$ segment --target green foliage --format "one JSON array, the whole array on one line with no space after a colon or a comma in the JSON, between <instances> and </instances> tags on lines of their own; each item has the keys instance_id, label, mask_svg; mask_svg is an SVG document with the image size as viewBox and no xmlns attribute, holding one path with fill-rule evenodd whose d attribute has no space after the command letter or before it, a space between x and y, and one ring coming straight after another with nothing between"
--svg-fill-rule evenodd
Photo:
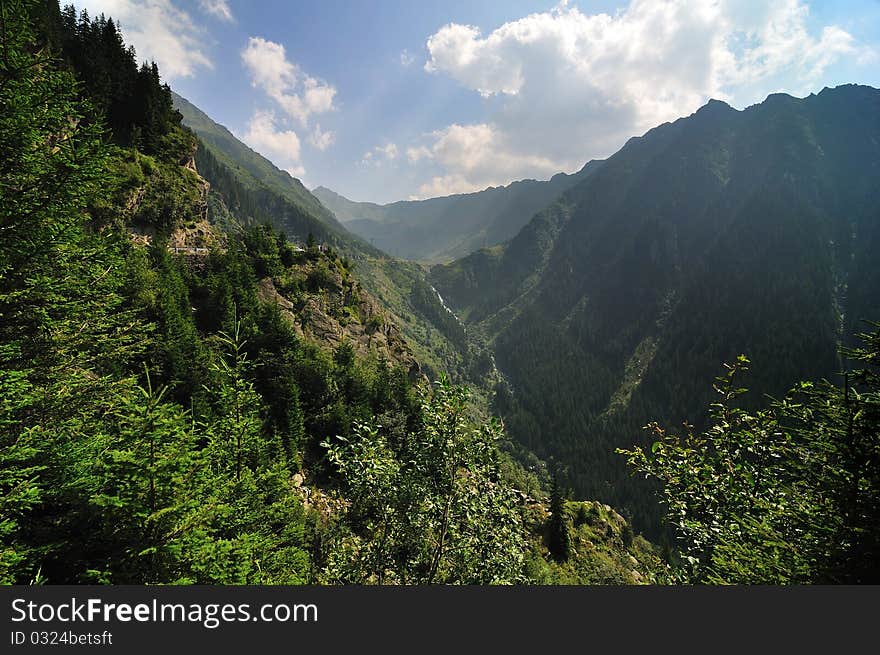
<instances>
[{"instance_id":1,"label":"green foliage","mask_svg":"<svg viewBox=\"0 0 880 655\"><path fill-rule=\"evenodd\" d=\"M411 300L413 307L427 317L454 345L463 350L467 348L465 330L454 314L445 307L434 289L425 281L417 278L412 285Z\"/></svg>"},{"instance_id":2,"label":"green foliage","mask_svg":"<svg viewBox=\"0 0 880 655\"><path fill-rule=\"evenodd\" d=\"M560 474L557 469L553 474L552 481L550 503L549 535L548 544L551 555L558 561L565 561L569 559L571 552L571 538L569 532L569 526L565 508L565 495L560 482Z\"/></svg>"},{"instance_id":3,"label":"green foliage","mask_svg":"<svg viewBox=\"0 0 880 655\"><path fill-rule=\"evenodd\" d=\"M197 481L202 463L188 415L178 406L165 400L167 388L154 389L148 372L145 387L137 387L130 381L116 383L106 419L99 423L73 424L63 444L62 460L65 464L59 496L70 508L60 521L62 529L81 536L67 539L62 552L53 554L48 569L52 580L72 577L79 582L151 583L174 581L180 574L183 564L180 559L178 536L199 504ZM62 573L62 567L72 565L72 570Z\"/></svg>"},{"instance_id":4,"label":"green foliage","mask_svg":"<svg viewBox=\"0 0 880 655\"><path fill-rule=\"evenodd\" d=\"M735 405L744 390L734 384L749 362L742 356L715 385L720 398L711 408L712 425L700 434L689 425L683 437L671 435L656 424L649 426L657 439L649 450L640 448L625 452L632 467L661 481L669 521L675 525L682 540L686 579L694 582L764 584L799 583L877 582L878 576L877 546L880 539L880 514L877 509L880 490L880 384L876 369L880 360L880 332L864 336L866 347L849 351L849 355L866 367L846 376L844 389L828 383L802 383L789 394L766 409L750 412Z\"/></svg>"},{"instance_id":5,"label":"green foliage","mask_svg":"<svg viewBox=\"0 0 880 655\"><path fill-rule=\"evenodd\" d=\"M310 272L307 279L308 289L313 292L317 292L326 289L333 289L336 285L335 276L330 270L327 261L322 259Z\"/></svg>"},{"instance_id":6,"label":"green foliage","mask_svg":"<svg viewBox=\"0 0 880 655\"><path fill-rule=\"evenodd\" d=\"M137 189L138 196L133 199L126 197L126 201L131 207L129 220L136 225L150 227L164 233L190 222L199 220L202 201L202 187L195 174L176 165L154 160L138 153L136 157L143 174ZM123 189L131 186L132 181L124 180Z\"/></svg>"},{"instance_id":7,"label":"green foliage","mask_svg":"<svg viewBox=\"0 0 880 655\"><path fill-rule=\"evenodd\" d=\"M32 50L25 3L3 3L0 39L0 138L4 156L0 172L0 219L4 236L0 249L0 380L3 400L0 428L0 507L0 578L5 583L30 581L150 583L184 581L304 581L309 562L302 547L304 517L300 499L288 492L288 468L284 458L266 454L268 440L245 441L242 461L259 463L236 476L210 475L206 461L213 435L226 435L231 421L227 403L202 408L199 422L171 400L172 394L193 404L197 390L214 379L205 373L206 348L192 321L185 276L160 243L149 253L132 249L126 236L101 217L102 230L91 230L91 218L112 206L109 168L120 159L109 159L93 109L78 97L74 76L58 69L50 56ZM242 379L219 371L219 396L225 400L235 389L248 402L247 417L259 412L263 404ZM164 165L135 153L127 176L151 175ZM148 374L144 387L137 384L137 360L154 356L160 374ZM146 192L146 201L169 190L152 188ZM164 378L173 388L156 386L155 378ZM233 530L229 515L240 521ZM227 567L220 555L235 562Z\"/></svg>"},{"instance_id":8,"label":"green foliage","mask_svg":"<svg viewBox=\"0 0 880 655\"><path fill-rule=\"evenodd\" d=\"M350 506L343 525L338 526L322 578L329 582L424 584L429 583L491 584L516 582L523 563L524 528L510 489L500 481L497 443L501 436L498 424L472 425L467 416L467 390L441 381L432 396L422 398L423 423L416 432L396 432L375 422L358 424L349 438L338 437L326 444L331 462L339 471Z\"/></svg>"},{"instance_id":9,"label":"green foliage","mask_svg":"<svg viewBox=\"0 0 880 655\"><path fill-rule=\"evenodd\" d=\"M592 501L566 501L562 506L562 514L575 520L568 522L568 555L563 561L553 555L552 549L542 547L551 543L549 527L553 520L553 513L548 516L544 508L533 506L525 519L532 534L540 539L533 539L526 561L526 576L531 584L604 585L660 584L669 582L669 572L658 556L657 549L640 536L634 535L630 524L608 506Z\"/></svg>"},{"instance_id":10,"label":"green foliage","mask_svg":"<svg viewBox=\"0 0 880 655\"><path fill-rule=\"evenodd\" d=\"M802 497L783 465L794 456L790 436L779 429L776 419L769 411L749 412L734 406L734 400L746 391L735 386L736 376L745 370L749 360L741 357L715 385L719 399L711 408L712 426L701 435L690 428L683 438L668 434L657 423L649 426L656 438L649 452L641 448L626 452L631 466L663 481L669 521L680 531L685 544L684 558L693 567L692 580L698 582L741 582L798 580L805 573L805 564L797 551L783 547L793 535L776 533L787 526L783 517L800 515ZM741 540L746 542L754 559L738 573L746 579L728 579L728 571L718 564L718 553Z\"/></svg>"},{"instance_id":11,"label":"green foliage","mask_svg":"<svg viewBox=\"0 0 880 655\"><path fill-rule=\"evenodd\" d=\"M155 62L138 65L134 49L125 45L116 23L102 15L92 20L84 9L78 17L73 5L66 5L62 11L51 1L32 4L31 12L40 18L36 21L40 38L55 53L59 55L81 83L82 92L104 118L115 143L125 147L134 146L143 152L176 163L192 152L192 140L179 129L181 116L173 107L170 88L162 83Z\"/></svg>"},{"instance_id":12,"label":"green foliage","mask_svg":"<svg viewBox=\"0 0 880 655\"><path fill-rule=\"evenodd\" d=\"M0 322L0 383L3 387L3 417L0 423L0 458L4 462L0 496L5 509L0 527L0 578L7 582L34 579L42 558L61 546L36 531L36 516L50 523L64 507L57 500L61 482L66 434L76 426L100 420L102 403L112 394L111 380L143 350L142 339L148 330L124 306L119 294L122 242L118 232L94 234L86 229L82 208L101 193L105 179L105 151L98 126L86 120L90 107L77 99L75 80L69 73L58 71L45 51L31 49L32 32L26 16L31 3L11 2L0 4L0 151L4 154L0 167Z\"/></svg>"}]
</instances>

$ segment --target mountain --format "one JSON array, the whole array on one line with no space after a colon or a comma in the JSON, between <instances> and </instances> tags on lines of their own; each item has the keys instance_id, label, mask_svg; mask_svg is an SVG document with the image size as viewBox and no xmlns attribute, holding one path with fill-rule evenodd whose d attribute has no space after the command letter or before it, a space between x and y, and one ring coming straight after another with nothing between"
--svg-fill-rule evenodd
<instances>
[{"instance_id":1,"label":"mountain","mask_svg":"<svg viewBox=\"0 0 880 655\"><path fill-rule=\"evenodd\" d=\"M655 445L625 453L635 470L661 482L682 557L635 534L630 520L601 501L571 501L561 460L576 454L575 420L591 419L590 440L620 436L641 413L656 416L670 396L688 407L705 360L743 345L759 350L752 383L769 390L791 371L815 373L840 364L830 347L877 305L877 90L852 87L801 100L778 96L743 113L713 102L694 116L633 141L600 170L537 215L514 240L435 271L467 311L468 330L450 313L417 264L393 260L321 217L296 185L272 190L272 168L248 179L235 141L212 154L182 121L156 64L139 65L112 20L48 0L4 7L0 75L0 226L0 384L3 412L0 422L0 584L385 584L876 583L880 578L880 325L842 353L849 365L844 383L802 383L787 401L753 413L735 407L741 357L720 383L707 428L681 439L654 426ZM485 398L443 378L429 385L407 333L431 356L436 333L475 377L496 382L495 405L516 435L555 456L549 469L522 448L523 467L507 454L504 424L488 418ZM588 413L634 343L635 347L601 416ZM614 473L597 456L580 469L597 478ZM489 345L495 349L507 379L499 377ZM760 370L767 358L781 370Z\"/></svg>"},{"instance_id":2,"label":"mountain","mask_svg":"<svg viewBox=\"0 0 880 655\"><path fill-rule=\"evenodd\" d=\"M426 280L426 271L419 265L391 257L346 229L323 204L296 179L241 142L228 130L180 95L172 92L175 107L181 112L184 123L199 139L194 160L199 172L211 185L208 201L213 221L224 225L230 221L268 223L291 239L304 245L311 234L317 243L334 246L347 258L356 270L360 282L376 299L392 323L398 327L428 375L434 377L445 371L458 380L467 379L472 357L466 347L462 327L442 304L439 297Z\"/></svg>"},{"instance_id":3,"label":"mountain","mask_svg":"<svg viewBox=\"0 0 880 655\"><path fill-rule=\"evenodd\" d=\"M514 583L533 570L536 579L647 582L665 568L648 542L633 538L625 522L608 508L590 503L570 508L579 533L598 542L573 549L570 563L545 562L546 505L535 489L514 488L502 454L500 423L481 420L463 387L424 384L417 361L387 309L361 285L350 253L369 258L373 251L323 218L293 180L276 189L265 166L259 179L231 155L248 156L231 141L204 157L204 145L182 122L155 64L137 67L134 49L126 47L112 19L49 2L4 4L0 77L0 118L0 225L0 385L3 409L0 425L1 506L0 583L239 584L364 583ZM322 230L334 244L309 242L303 249L266 222L273 220L288 229ZM437 305L448 316L433 290L415 306ZM204 162L213 179L205 180L197 162Z\"/></svg>"},{"instance_id":4,"label":"mountain","mask_svg":"<svg viewBox=\"0 0 880 655\"><path fill-rule=\"evenodd\" d=\"M335 218L305 187L298 179L279 169L267 159L244 144L225 127L215 122L197 107L181 96L172 92L174 106L182 114L184 124L198 136L202 144L202 154L208 153L232 171L241 185L251 191L270 191L289 202L292 210L303 216L316 219L331 231L341 233L347 232ZM323 232L319 226L314 227Z\"/></svg>"},{"instance_id":5,"label":"mountain","mask_svg":"<svg viewBox=\"0 0 880 655\"><path fill-rule=\"evenodd\" d=\"M554 458L566 466L577 495L605 500L634 518L641 528L657 525L657 509L646 485L630 477L616 449L646 442L643 426L654 419L666 425L702 424L715 377L742 352L754 362L744 382L753 408L763 402L762 394L780 395L798 380L832 376L841 367L837 346L865 327L861 320L880 317L880 90L848 84L800 99L778 93L740 112L714 99L693 114L632 139L603 165L538 214L510 241L432 269L431 281L469 329L492 347L498 368L508 381L496 389L495 406L512 435L542 458Z\"/></svg>"},{"instance_id":6,"label":"mountain","mask_svg":"<svg viewBox=\"0 0 880 655\"><path fill-rule=\"evenodd\" d=\"M312 192L347 228L388 253L406 259L445 262L464 256L479 248L496 245L513 237L535 214L553 201L562 193L599 169L602 161L589 161L580 171L573 174L559 173L547 181L522 180L503 187L492 187L476 193L455 195L418 201L402 201L384 205L351 201L325 187L318 187Z\"/></svg>"}]
</instances>

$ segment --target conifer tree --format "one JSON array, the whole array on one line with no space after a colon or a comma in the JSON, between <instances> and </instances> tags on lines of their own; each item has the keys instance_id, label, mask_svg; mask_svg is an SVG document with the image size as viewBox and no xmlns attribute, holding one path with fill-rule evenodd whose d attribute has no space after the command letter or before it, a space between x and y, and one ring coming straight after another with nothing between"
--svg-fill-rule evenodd
<instances>
[{"instance_id":1,"label":"conifer tree","mask_svg":"<svg viewBox=\"0 0 880 655\"><path fill-rule=\"evenodd\" d=\"M99 125L88 120L91 108L79 98L73 75L59 70L48 50L32 48L36 40L29 23L30 3L14 0L0 4L0 205L0 384L4 391L4 417L0 426L0 458L11 467L4 472L0 493L13 508L0 525L3 579L20 581L30 579L43 561L65 546L44 531L54 516L66 512L66 501L58 496L64 488L65 454L79 452L70 444L85 422L98 423L113 392L113 378L130 367L144 345L142 323L124 307L119 291L123 237L111 229L99 234L89 230L82 210L101 194L106 179L105 150ZM42 522L33 521L30 513L40 511Z\"/></svg>"},{"instance_id":2,"label":"conifer tree","mask_svg":"<svg viewBox=\"0 0 880 655\"><path fill-rule=\"evenodd\" d=\"M565 508L565 494L562 487L561 474L558 467L553 470L551 485L549 530L549 549L552 556L559 562L568 560L571 548L571 542Z\"/></svg>"}]
</instances>

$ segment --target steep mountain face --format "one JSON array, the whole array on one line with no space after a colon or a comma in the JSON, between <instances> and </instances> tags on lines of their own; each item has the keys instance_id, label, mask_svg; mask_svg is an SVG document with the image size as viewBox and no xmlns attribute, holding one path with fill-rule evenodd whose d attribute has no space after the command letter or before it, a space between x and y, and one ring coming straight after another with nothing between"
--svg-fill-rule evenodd
<instances>
[{"instance_id":1,"label":"steep mountain face","mask_svg":"<svg viewBox=\"0 0 880 655\"><path fill-rule=\"evenodd\" d=\"M334 353L345 343L360 357L378 357L406 371L412 381L422 381L420 366L396 324L388 319L376 300L366 291L337 258L320 254L302 252L294 256L292 263L286 272L286 285L295 290L279 289L275 279L268 277L260 279L257 295L264 302L274 304L293 327L298 336Z\"/></svg>"},{"instance_id":2,"label":"steep mountain face","mask_svg":"<svg viewBox=\"0 0 880 655\"><path fill-rule=\"evenodd\" d=\"M271 191L278 199L286 201L286 207L278 207L274 213L287 216L296 230L312 230L316 238L329 232L338 238L340 234L345 235L346 231L329 211L295 178L274 166L271 162L242 143L225 127L216 123L197 107L181 96L172 92L174 106L183 116L183 122L198 136L202 143L198 157L201 170L215 169L218 163L227 168L243 188L258 198L264 197ZM254 208L248 205L248 198L237 199L246 213L253 213ZM217 180L217 186L222 185L222 180ZM217 160L211 163L210 158Z\"/></svg>"},{"instance_id":3,"label":"steep mountain face","mask_svg":"<svg viewBox=\"0 0 880 655\"><path fill-rule=\"evenodd\" d=\"M745 352L754 363L745 383L756 405L764 394L782 394L794 381L830 376L840 367L837 346L880 314L880 90L851 84L799 99L779 93L741 112L714 100L691 116L658 127L630 141L596 171L539 214L508 243L432 269L433 284L475 332L493 345L498 366L510 384L499 388L495 404L513 435L539 455L564 461L579 495L600 498L629 513L641 528L655 523L657 512L644 485L630 479L615 449L644 441L642 426L653 419L673 426L683 419L699 423L722 364Z\"/></svg>"},{"instance_id":4,"label":"steep mountain face","mask_svg":"<svg viewBox=\"0 0 880 655\"><path fill-rule=\"evenodd\" d=\"M347 228L388 253L406 259L445 262L464 256L479 248L493 246L511 238L537 213L565 191L592 174L601 166L602 161L590 161L579 171L573 174L559 173L547 181L523 180L504 187L493 187L477 193L455 195L419 201L404 201L383 205L351 201L325 187L315 188L313 193Z\"/></svg>"}]
</instances>

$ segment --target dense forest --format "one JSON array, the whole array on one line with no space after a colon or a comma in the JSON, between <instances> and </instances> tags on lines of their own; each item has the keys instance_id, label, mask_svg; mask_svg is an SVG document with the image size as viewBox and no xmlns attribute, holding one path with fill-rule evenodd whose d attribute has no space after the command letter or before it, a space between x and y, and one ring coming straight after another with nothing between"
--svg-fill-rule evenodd
<instances>
[{"instance_id":1,"label":"dense forest","mask_svg":"<svg viewBox=\"0 0 880 655\"><path fill-rule=\"evenodd\" d=\"M863 335L842 353L851 364L842 385L803 382L777 403L742 405L735 381L747 363L740 359L715 386L723 398L681 440L655 424L653 447L614 453L615 443L596 441L605 456L659 481L675 541L661 550L634 532L633 524L603 500L572 500L571 469L560 457L549 473L526 449L518 453L540 473L524 470L504 449L508 431L539 453L551 418L526 412L502 380L495 398L505 422L488 417L478 389L471 391L417 361L425 345L407 342L408 335L439 335L460 349L473 348L472 337L409 265L381 257L311 210L299 187L251 157L249 173L217 146L209 149L185 126L155 63L141 65L111 19L59 7L55 0L0 2L0 530L0 581L4 584L352 584L584 584L877 581L880 477L880 340L877 332ZM485 350L467 364L476 377L495 366ZM560 392L557 410L579 417L582 405ZM435 332L397 324L410 309ZM566 347L539 334L541 348Z\"/></svg>"}]
</instances>

